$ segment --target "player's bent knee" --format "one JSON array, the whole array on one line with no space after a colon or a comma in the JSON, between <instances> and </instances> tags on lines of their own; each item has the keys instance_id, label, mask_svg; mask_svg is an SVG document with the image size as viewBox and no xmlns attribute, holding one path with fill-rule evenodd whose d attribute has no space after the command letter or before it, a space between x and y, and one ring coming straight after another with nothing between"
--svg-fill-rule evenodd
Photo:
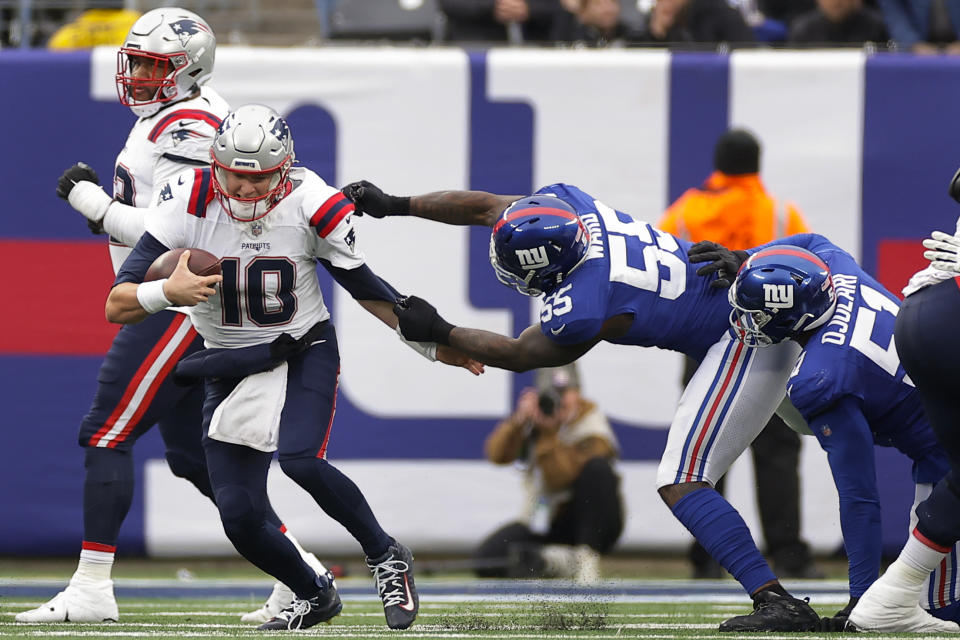
<instances>
[{"instance_id":1,"label":"player's bent knee","mask_svg":"<svg viewBox=\"0 0 960 640\"><path fill-rule=\"evenodd\" d=\"M937 543L948 547L953 545L960 537L960 491L957 482L957 474L951 471L943 480L936 485L930 495L917 506L916 513L918 520L917 528L924 536Z\"/></svg>"},{"instance_id":2,"label":"player's bent knee","mask_svg":"<svg viewBox=\"0 0 960 640\"><path fill-rule=\"evenodd\" d=\"M710 483L699 481L701 482L692 482L666 485L658 488L658 493L667 506L672 508L680 499L696 490L710 487Z\"/></svg>"},{"instance_id":3,"label":"player's bent knee","mask_svg":"<svg viewBox=\"0 0 960 640\"><path fill-rule=\"evenodd\" d=\"M282 472L298 484L302 485L306 482L309 482L325 472L325 469L329 467L329 463L323 459L310 456L311 457L280 458L279 462Z\"/></svg>"},{"instance_id":4,"label":"player's bent knee","mask_svg":"<svg viewBox=\"0 0 960 640\"><path fill-rule=\"evenodd\" d=\"M229 485L216 489L216 502L226 534L233 540L235 536L243 536L245 532L249 531L261 525L264 519L264 510L257 507L255 501L247 488L236 485Z\"/></svg>"},{"instance_id":5,"label":"player's bent knee","mask_svg":"<svg viewBox=\"0 0 960 640\"><path fill-rule=\"evenodd\" d=\"M108 483L123 481L133 482L134 473L132 456L130 451L102 447L87 447L85 451L85 460L84 464L87 482Z\"/></svg>"},{"instance_id":6,"label":"player's bent knee","mask_svg":"<svg viewBox=\"0 0 960 640\"><path fill-rule=\"evenodd\" d=\"M189 480L192 482L199 478L205 478L207 475L207 468L204 460L176 452L168 451L165 455L168 465L173 474L177 477Z\"/></svg>"}]
</instances>

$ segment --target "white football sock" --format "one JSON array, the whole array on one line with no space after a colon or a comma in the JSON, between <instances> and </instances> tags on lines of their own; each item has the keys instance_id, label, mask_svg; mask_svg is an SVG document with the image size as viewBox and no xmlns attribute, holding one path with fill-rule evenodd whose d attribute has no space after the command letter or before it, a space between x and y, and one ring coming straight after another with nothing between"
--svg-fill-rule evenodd
<instances>
[{"instance_id":1,"label":"white football sock","mask_svg":"<svg viewBox=\"0 0 960 640\"><path fill-rule=\"evenodd\" d=\"M915 570L923 572L925 576L937 569L950 549L942 547L926 538L914 528L898 558Z\"/></svg>"},{"instance_id":2,"label":"white football sock","mask_svg":"<svg viewBox=\"0 0 960 640\"><path fill-rule=\"evenodd\" d=\"M114 552L96 551L88 549L82 549L77 569L73 577L80 581L95 582L111 579L112 567L114 563Z\"/></svg>"}]
</instances>

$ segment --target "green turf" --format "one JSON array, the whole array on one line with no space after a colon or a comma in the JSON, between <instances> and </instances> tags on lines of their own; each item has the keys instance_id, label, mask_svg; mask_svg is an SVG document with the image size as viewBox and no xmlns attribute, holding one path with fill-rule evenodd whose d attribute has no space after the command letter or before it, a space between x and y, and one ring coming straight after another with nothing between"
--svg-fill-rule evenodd
<instances>
[{"instance_id":1,"label":"green turf","mask_svg":"<svg viewBox=\"0 0 960 640\"><path fill-rule=\"evenodd\" d=\"M720 640L781 638L836 639L838 634L751 634L744 636L718 633L717 626L724 618L746 612L746 605L698 603L641 603L605 602L599 599L579 602L529 601L503 602L423 602L414 628L402 633L386 629L380 604L376 601L346 599L343 613L331 623L296 632L296 636L368 639L397 638L491 638L515 640L530 638L652 638L712 638ZM284 636L288 632L261 632L239 621L239 614L255 607L257 603L228 600L142 600L120 599L121 622L106 624L21 624L12 622L13 613L40 603L4 601L0 607L0 637L31 638L195 638ZM910 638L911 634L893 635L858 634L865 638Z\"/></svg>"}]
</instances>

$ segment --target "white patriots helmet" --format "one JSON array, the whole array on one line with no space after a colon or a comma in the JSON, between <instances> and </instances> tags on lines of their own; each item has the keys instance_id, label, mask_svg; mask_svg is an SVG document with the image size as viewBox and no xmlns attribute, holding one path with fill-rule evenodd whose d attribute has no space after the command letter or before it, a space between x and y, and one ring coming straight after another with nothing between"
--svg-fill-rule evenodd
<instances>
[{"instance_id":1,"label":"white patriots helmet","mask_svg":"<svg viewBox=\"0 0 960 640\"><path fill-rule=\"evenodd\" d=\"M194 13L183 9L167 7L151 10L141 16L131 28L117 56L117 72L115 78L119 101L140 117L151 116L167 104L187 98L210 78L214 64L216 44L215 36L206 21ZM137 98L135 93L141 89L152 89L149 99ZM144 64L146 71L134 71Z\"/></svg>"},{"instance_id":2,"label":"white patriots helmet","mask_svg":"<svg viewBox=\"0 0 960 640\"><path fill-rule=\"evenodd\" d=\"M275 110L263 104L248 104L238 108L226 117L219 128L210 150L213 167L213 185L218 198L231 217L243 221L251 221L265 216L289 191L288 175L295 158L293 140L288 124ZM231 194L227 187L228 173L243 174L250 176L270 176L266 193L253 197L241 197L237 194Z\"/></svg>"}]
</instances>

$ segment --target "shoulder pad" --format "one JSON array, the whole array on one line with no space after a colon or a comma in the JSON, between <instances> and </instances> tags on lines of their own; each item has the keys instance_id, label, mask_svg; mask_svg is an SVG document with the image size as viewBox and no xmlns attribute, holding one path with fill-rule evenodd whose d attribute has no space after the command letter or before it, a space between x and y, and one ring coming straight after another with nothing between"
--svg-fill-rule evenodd
<instances>
[{"instance_id":1,"label":"shoulder pad","mask_svg":"<svg viewBox=\"0 0 960 640\"><path fill-rule=\"evenodd\" d=\"M177 141L177 136L183 136L183 138L206 136L211 138L219 127L222 119L212 113L199 109L181 109L163 115L156 123L147 138L155 144L163 132L169 131L174 140Z\"/></svg>"}]
</instances>

